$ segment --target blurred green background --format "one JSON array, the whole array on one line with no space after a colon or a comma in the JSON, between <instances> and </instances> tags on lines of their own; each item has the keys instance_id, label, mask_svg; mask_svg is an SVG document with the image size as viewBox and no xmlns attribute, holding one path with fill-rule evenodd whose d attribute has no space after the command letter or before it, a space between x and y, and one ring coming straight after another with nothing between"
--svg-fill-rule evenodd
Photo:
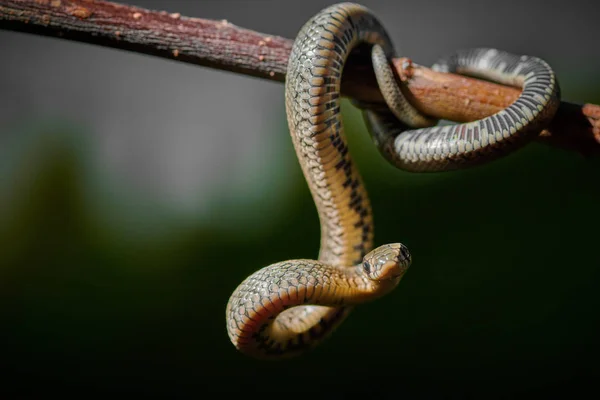
<instances>
[{"instance_id":1,"label":"blurred green background","mask_svg":"<svg viewBox=\"0 0 600 400\"><path fill-rule=\"evenodd\" d=\"M280 130L272 133L281 155L276 168L289 184L258 191L253 199L238 198L233 202L216 201L207 220L195 224L170 215L147 199L133 195L117 202L109 184L86 157L90 149L78 127L63 121L40 121L15 126L18 139L2 150L1 272L3 358L11 376L27 379L27 387L62 388L172 395L261 389L257 382L267 383L270 389L284 394L290 385L298 390L336 391L339 395L361 389L394 397L407 392L479 391L530 390L578 383L597 377L600 270L597 238L600 162L536 143L493 164L462 172L438 174L408 174L387 165L370 142L359 113L347 103L343 104L351 150L368 186L375 213L376 243L403 241L412 251L415 263L397 290L379 301L359 307L327 342L302 358L277 363L257 362L236 352L226 336L224 310L229 294L250 272L278 260L317 256L319 231L315 209L295 158L282 111ZM589 89L573 96L600 102Z\"/></svg>"}]
</instances>

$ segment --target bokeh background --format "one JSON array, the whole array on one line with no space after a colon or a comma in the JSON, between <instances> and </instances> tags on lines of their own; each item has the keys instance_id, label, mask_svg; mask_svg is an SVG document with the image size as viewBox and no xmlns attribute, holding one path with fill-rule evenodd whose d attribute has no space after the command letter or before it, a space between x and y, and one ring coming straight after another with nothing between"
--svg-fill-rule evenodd
<instances>
[{"instance_id":1,"label":"bokeh background","mask_svg":"<svg viewBox=\"0 0 600 400\"><path fill-rule=\"evenodd\" d=\"M352 153L365 179L374 206L377 244L400 241L410 246L415 261L395 293L357 309L329 340L305 357L283 362L257 362L234 351L225 331L225 306L230 294L246 276L261 267L280 260L317 257L319 238L317 215L288 137L281 84L118 50L0 30L0 359L4 381L1 391L16 393L126 393L137 396L197 397L230 392L283 396L305 392L339 398L362 392L385 398L477 395L485 397L587 388L599 377L600 265L599 243L600 161L536 143L493 164L466 171L440 174L409 174L388 166L371 143L358 112L345 102L344 115ZM486 46L543 57L556 69L566 101L600 103L599 5L593 1L361 1L379 15L401 53L426 66L458 48ZM239 26L291 38L308 18L332 1L135 1L125 3L203 18L225 19Z\"/></svg>"}]
</instances>

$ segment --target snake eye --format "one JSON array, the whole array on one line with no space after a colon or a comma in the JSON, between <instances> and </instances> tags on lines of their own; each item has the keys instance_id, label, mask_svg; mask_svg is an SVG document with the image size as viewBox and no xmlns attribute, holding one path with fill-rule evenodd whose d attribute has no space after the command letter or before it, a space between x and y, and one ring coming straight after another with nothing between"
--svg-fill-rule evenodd
<instances>
[{"instance_id":1,"label":"snake eye","mask_svg":"<svg viewBox=\"0 0 600 400\"><path fill-rule=\"evenodd\" d=\"M370 273L371 267L370 263L369 262L365 260L364 262L363 260L363 268L365 273L368 274Z\"/></svg>"}]
</instances>

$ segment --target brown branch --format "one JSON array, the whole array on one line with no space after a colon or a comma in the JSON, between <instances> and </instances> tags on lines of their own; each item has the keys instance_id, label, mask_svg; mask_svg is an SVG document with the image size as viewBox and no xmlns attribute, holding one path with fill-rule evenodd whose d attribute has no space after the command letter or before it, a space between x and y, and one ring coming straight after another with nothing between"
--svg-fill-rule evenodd
<instances>
[{"instance_id":1,"label":"brown branch","mask_svg":"<svg viewBox=\"0 0 600 400\"><path fill-rule=\"evenodd\" d=\"M62 38L142 53L276 81L284 82L292 41L282 37L265 34L238 27L228 22L186 17L163 11L154 11L103 1L77 0L0 0L0 28ZM407 59L395 59L394 64L399 75L405 82L406 94L418 109L434 117L456 121L471 121L487 116L509 105L520 94L517 89L451 74L439 73L424 67L403 62ZM540 134L540 141L579 152L584 155L600 154L600 106L589 104L582 106L563 102L551 126ZM382 101L369 64L364 57L353 57L346 68L342 90L344 95L366 101Z\"/></svg>"}]
</instances>

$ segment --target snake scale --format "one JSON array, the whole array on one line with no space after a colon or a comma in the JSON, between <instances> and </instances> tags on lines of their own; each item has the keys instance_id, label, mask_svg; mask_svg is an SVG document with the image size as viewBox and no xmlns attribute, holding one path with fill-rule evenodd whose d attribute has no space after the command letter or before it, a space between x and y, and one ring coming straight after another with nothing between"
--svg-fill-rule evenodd
<instances>
[{"instance_id":1,"label":"snake scale","mask_svg":"<svg viewBox=\"0 0 600 400\"><path fill-rule=\"evenodd\" d=\"M437 121L420 113L410 105L396 85L388 60L395 56L393 44L380 22L367 8L353 3L342 3L325 8L309 20L298 33L291 50L285 84L285 101L288 124L295 151L317 209L321 228L321 238L318 260L303 259L280 262L263 268L246 278L232 294L226 308L227 332L237 350L257 358L280 358L294 356L314 347L329 335L348 315L354 306L381 297L396 287L411 264L410 251L400 243L383 245L373 250L373 216L366 189L349 153L340 113L340 86L343 68L352 51L363 45L370 46L374 69L386 106L361 105L369 131L384 156L400 168L415 171L440 171L466 167L491 160L517 147L539 130L553 115L559 103L558 83L550 67L543 61L533 57L517 56L491 49L478 49L461 52L436 64L436 70L471 74L524 88L518 100L506 109L481 121L445 126L434 126Z\"/></svg>"}]
</instances>

